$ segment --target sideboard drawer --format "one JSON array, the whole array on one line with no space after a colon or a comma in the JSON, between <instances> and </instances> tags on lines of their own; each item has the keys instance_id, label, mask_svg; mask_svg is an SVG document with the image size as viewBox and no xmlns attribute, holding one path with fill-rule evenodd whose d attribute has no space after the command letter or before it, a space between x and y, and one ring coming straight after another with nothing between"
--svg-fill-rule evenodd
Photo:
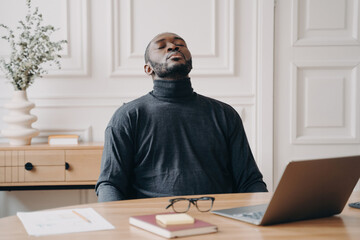
<instances>
[{"instance_id":1,"label":"sideboard drawer","mask_svg":"<svg viewBox=\"0 0 360 240\"><path fill-rule=\"evenodd\" d=\"M98 178L100 173L100 169L102 150L66 150L66 162L69 164L69 168L66 172L66 181L96 181Z\"/></svg>"},{"instance_id":2,"label":"sideboard drawer","mask_svg":"<svg viewBox=\"0 0 360 240\"><path fill-rule=\"evenodd\" d=\"M24 172L24 182L32 182L55 181L65 181L65 155L64 150L48 150L44 151L34 150L32 151L24 151L24 165L18 167ZM31 166L26 169L27 164ZM28 169L32 167L32 169Z\"/></svg>"},{"instance_id":3,"label":"sideboard drawer","mask_svg":"<svg viewBox=\"0 0 360 240\"><path fill-rule=\"evenodd\" d=\"M24 178L25 182L37 182L58 181L64 181L65 179L65 166L45 166L37 165L39 166L35 166L32 170L28 171L29 170L23 170L24 172Z\"/></svg>"},{"instance_id":4,"label":"sideboard drawer","mask_svg":"<svg viewBox=\"0 0 360 240\"><path fill-rule=\"evenodd\" d=\"M25 163L30 162L34 165L48 166L59 165L65 166L65 151L63 150L46 150L44 151L35 150L31 151L25 151Z\"/></svg>"}]
</instances>

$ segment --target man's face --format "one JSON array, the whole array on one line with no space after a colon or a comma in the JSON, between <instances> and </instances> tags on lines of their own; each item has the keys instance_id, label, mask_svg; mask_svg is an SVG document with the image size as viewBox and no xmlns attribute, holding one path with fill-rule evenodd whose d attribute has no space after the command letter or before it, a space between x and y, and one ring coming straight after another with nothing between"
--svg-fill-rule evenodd
<instances>
[{"instance_id":1,"label":"man's face","mask_svg":"<svg viewBox=\"0 0 360 240\"><path fill-rule=\"evenodd\" d=\"M182 38L175 34L169 33L165 33L155 37L150 44L148 52L149 56L149 61L148 63L153 71L156 77L172 79L177 79L187 77L192 68L192 59L191 54L187 47L186 42Z\"/></svg>"}]
</instances>

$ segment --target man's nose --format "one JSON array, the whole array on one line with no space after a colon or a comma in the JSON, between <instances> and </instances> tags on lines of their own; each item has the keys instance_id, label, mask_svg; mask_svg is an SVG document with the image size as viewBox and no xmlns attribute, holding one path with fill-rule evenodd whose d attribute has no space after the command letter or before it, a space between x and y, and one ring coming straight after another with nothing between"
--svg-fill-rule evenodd
<instances>
[{"instance_id":1,"label":"man's nose","mask_svg":"<svg viewBox=\"0 0 360 240\"><path fill-rule=\"evenodd\" d=\"M179 47L172 43L168 43L168 46L167 51L169 52L174 51L178 51L179 49Z\"/></svg>"}]
</instances>

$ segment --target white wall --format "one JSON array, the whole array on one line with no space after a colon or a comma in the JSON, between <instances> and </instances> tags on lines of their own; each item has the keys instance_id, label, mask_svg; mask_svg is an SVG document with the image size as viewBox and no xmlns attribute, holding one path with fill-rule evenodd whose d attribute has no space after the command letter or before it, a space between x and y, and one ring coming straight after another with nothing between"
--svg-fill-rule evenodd
<instances>
[{"instance_id":1,"label":"white wall","mask_svg":"<svg viewBox=\"0 0 360 240\"><path fill-rule=\"evenodd\" d=\"M180 1L156 0L51 0L34 0L34 5L39 6L46 22L61 28L55 38L68 40L69 44L62 54L62 70L52 71L43 79L36 79L34 85L28 89L28 98L37 105L31 112L38 116L38 121L32 125L42 132L33 142L45 141L48 135L56 133L77 133L86 141L103 141L103 132L114 111L123 103L145 94L152 89L152 80L143 73L143 53L148 42L158 33L168 31L177 33L185 39L193 55L194 71L190 74L195 92L219 99L232 105L242 116L247 134L255 157L270 189L272 189L272 121L273 21L273 1L263 0L184 0ZM0 192L0 217L14 214L20 210L32 210L97 201L92 190L62 190L53 191ZM0 22L12 26L25 14L25 0L0 0ZM0 75L0 106L11 99L12 86ZM0 55L5 56L9 53L7 42L0 40ZM0 107L0 116L7 115L6 109ZM0 120L0 130L6 125ZM6 139L0 136L0 142L6 142Z\"/></svg>"}]
</instances>

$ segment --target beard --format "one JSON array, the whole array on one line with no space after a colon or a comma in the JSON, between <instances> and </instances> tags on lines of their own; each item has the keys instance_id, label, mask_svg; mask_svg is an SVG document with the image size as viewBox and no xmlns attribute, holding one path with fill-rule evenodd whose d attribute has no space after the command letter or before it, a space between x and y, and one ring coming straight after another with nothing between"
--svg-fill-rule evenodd
<instances>
[{"instance_id":1,"label":"beard","mask_svg":"<svg viewBox=\"0 0 360 240\"><path fill-rule=\"evenodd\" d=\"M163 78L182 78L187 77L190 72L192 68L192 60L191 58L188 60L186 60L185 64L175 64L171 66L168 65L168 63L158 63L154 62L149 59L149 62L153 69L153 70L158 77Z\"/></svg>"}]
</instances>

